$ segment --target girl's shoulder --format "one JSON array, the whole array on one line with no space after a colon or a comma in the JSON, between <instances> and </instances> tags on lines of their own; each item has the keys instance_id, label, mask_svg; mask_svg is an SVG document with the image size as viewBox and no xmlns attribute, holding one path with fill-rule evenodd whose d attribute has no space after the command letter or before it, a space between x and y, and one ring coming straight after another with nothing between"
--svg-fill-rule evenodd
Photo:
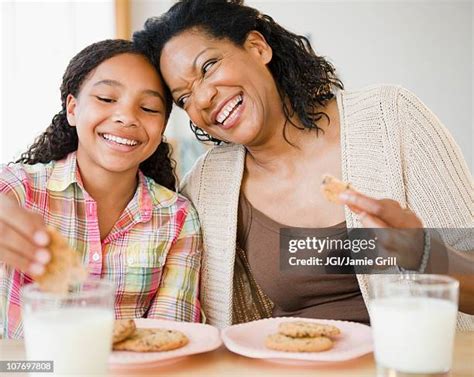
<instances>
[{"instance_id":1,"label":"girl's shoulder","mask_svg":"<svg viewBox=\"0 0 474 377\"><path fill-rule=\"evenodd\" d=\"M15 179L23 182L27 181L34 182L36 186L46 186L46 185L54 167L54 161L47 163L39 163L31 165L22 163L16 163L0 164L0 179L5 180L11 180Z\"/></svg>"},{"instance_id":2,"label":"girl's shoulder","mask_svg":"<svg viewBox=\"0 0 474 377\"><path fill-rule=\"evenodd\" d=\"M152 202L152 207L166 208L174 210L181 208L186 208L191 206L191 202L184 196L159 184L149 177L144 176L145 180Z\"/></svg>"}]
</instances>

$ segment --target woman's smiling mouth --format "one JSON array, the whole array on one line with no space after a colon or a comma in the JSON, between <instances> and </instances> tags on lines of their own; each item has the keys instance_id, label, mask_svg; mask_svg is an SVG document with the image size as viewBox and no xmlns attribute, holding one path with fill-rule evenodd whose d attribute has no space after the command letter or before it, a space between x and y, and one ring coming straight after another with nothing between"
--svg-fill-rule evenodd
<instances>
[{"instance_id":1,"label":"woman's smiling mouth","mask_svg":"<svg viewBox=\"0 0 474 377\"><path fill-rule=\"evenodd\" d=\"M243 98L241 94L240 94L235 97L227 102L218 113L216 117L216 124L220 125L225 127L223 128L229 128L233 125L234 121L237 117L239 111L238 111L241 106L243 102Z\"/></svg>"}]
</instances>

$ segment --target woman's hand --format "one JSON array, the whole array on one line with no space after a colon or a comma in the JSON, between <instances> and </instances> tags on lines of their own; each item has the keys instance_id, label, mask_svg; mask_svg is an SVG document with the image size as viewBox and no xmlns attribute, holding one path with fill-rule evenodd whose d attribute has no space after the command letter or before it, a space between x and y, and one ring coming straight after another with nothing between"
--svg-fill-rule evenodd
<instances>
[{"instance_id":1,"label":"woman's hand","mask_svg":"<svg viewBox=\"0 0 474 377\"><path fill-rule=\"evenodd\" d=\"M390 199L374 199L352 190L347 190L338 196L342 203L347 205L349 209L358 214L362 225L366 228L380 229L381 228L391 228L390 231L384 230L377 232L377 243L379 250L386 253L397 257L397 265L406 269L413 270L417 270L420 264L423 252L424 244L424 237L422 221L410 210L402 208L398 202Z\"/></svg>"},{"instance_id":2,"label":"woman's hand","mask_svg":"<svg viewBox=\"0 0 474 377\"><path fill-rule=\"evenodd\" d=\"M50 252L45 248L49 242L49 237L42 217L19 206L17 202L13 199L4 194L0 194L0 262L3 262L12 267L35 276L43 274L45 270L45 266L50 260Z\"/></svg>"}]
</instances>

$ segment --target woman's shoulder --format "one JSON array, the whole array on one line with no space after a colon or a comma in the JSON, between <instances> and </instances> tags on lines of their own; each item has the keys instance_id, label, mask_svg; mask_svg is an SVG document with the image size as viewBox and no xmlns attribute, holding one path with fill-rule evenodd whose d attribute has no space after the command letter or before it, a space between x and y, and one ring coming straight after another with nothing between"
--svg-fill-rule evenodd
<instances>
[{"instance_id":1,"label":"woman's shoulder","mask_svg":"<svg viewBox=\"0 0 474 377\"><path fill-rule=\"evenodd\" d=\"M383 102L396 100L401 93L408 92L406 89L399 85L389 84L375 84L356 89L346 89L338 91L337 94L338 98L347 106L366 106L371 104L374 106Z\"/></svg>"}]
</instances>

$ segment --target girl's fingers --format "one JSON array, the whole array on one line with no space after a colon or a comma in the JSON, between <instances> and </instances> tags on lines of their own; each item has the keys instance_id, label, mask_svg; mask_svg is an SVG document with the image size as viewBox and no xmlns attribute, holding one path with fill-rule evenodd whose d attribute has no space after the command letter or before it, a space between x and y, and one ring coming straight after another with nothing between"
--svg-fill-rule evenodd
<instances>
[{"instance_id":1,"label":"girl's fingers","mask_svg":"<svg viewBox=\"0 0 474 377\"><path fill-rule=\"evenodd\" d=\"M4 195L0 195L0 224L3 223L14 229L26 239L40 247L49 245L49 237L43 220L41 216L31 212L21 207L12 199ZM1 234L1 227L0 230L0 238Z\"/></svg>"},{"instance_id":2,"label":"girl's fingers","mask_svg":"<svg viewBox=\"0 0 474 377\"><path fill-rule=\"evenodd\" d=\"M6 248L2 248L0 252L0 260L13 268L35 276L43 275L45 269L44 265L35 262L31 263L31 261L22 255L16 252Z\"/></svg>"},{"instance_id":3,"label":"girl's fingers","mask_svg":"<svg viewBox=\"0 0 474 377\"><path fill-rule=\"evenodd\" d=\"M0 222L0 256L2 255L2 251L6 249L21 256L32 263L46 264L50 259L50 254L47 249L39 247L7 224Z\"/></svg>"}]
</instances>

